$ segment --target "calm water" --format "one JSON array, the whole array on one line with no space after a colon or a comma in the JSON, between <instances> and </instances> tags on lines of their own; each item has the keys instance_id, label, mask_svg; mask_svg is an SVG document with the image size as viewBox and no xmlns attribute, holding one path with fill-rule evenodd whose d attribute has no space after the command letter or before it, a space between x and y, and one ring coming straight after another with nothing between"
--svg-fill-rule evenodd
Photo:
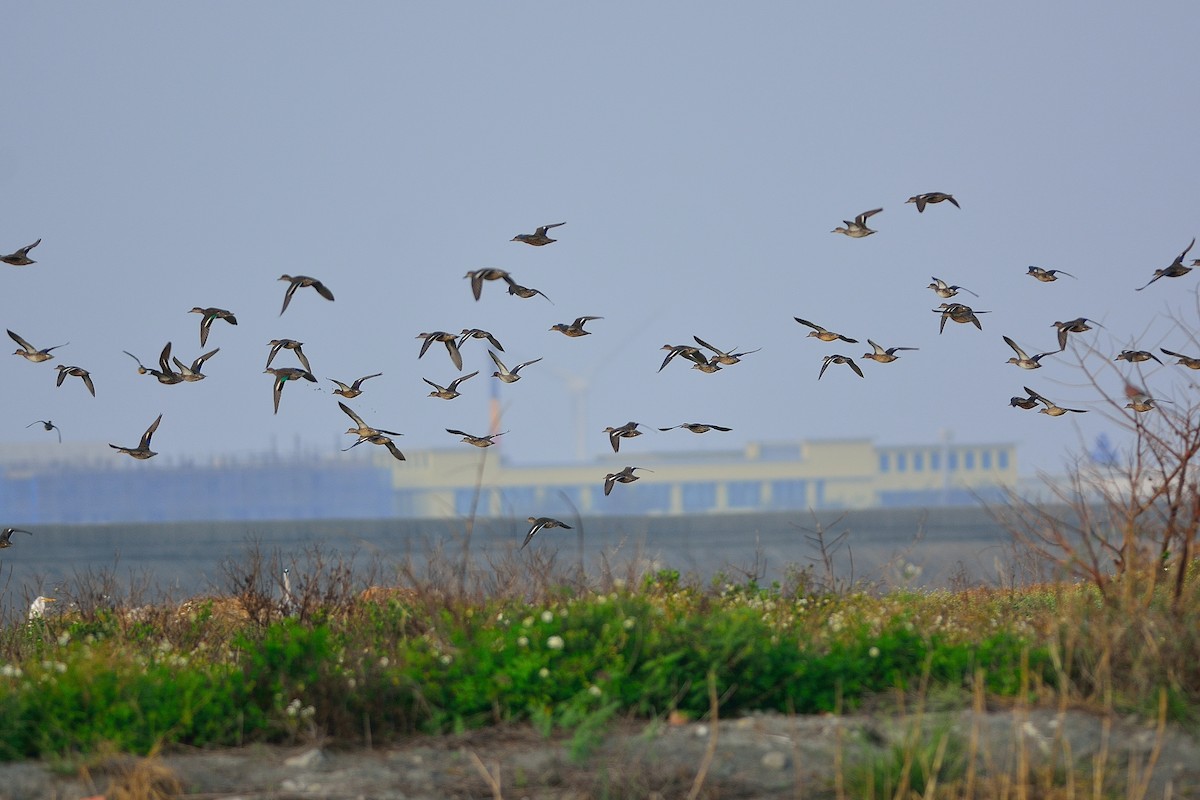
<instances>
[{"instance_id":1,"label":"calm water","mask_svg":"<svg viewBox=\"0 0 1200 800\"><path fill-rule=\"evenodd\" d=\"M542 531L520 557L536 569L529 555L557 551L558 563L575 564L581 554L590 569L605 559L618 569L633 561L695 573L706 579L721 570L735 577L754 570L770 579L781 577L789 566L814 564L823 575L824 567L813 538L818 525L824 528L827 543L848 532L832 554L836 577L877 579L887 584L942 588L964 577L974 582L1012 582L1015 571L1011 534L981 509L967 508L928 510L869 510L812 514L766 513L661 517L563 519L575 529ZM428 553L439 546L456 555L462 554L467 521L394 519L371 521L234 522L36 527L32 537L14 533L14 546L0 552L0 612L20 615L38 593L68 599L81 595L81 584L97 585L105 575L115 581L105 592L123 598L133 586L141 587L144 601L168 593L175 598L230 589L223 562L245 562L255 547L266 556L276 554L299 575L306 551L317 545L327 555L354 562L356 572L379 571L379 583L387 583L405 557L424 564ZM528 527L522 519L479 519L474 526L469 547L476 568L482 571L520 545Z\"/></svg>"}]
</instances>

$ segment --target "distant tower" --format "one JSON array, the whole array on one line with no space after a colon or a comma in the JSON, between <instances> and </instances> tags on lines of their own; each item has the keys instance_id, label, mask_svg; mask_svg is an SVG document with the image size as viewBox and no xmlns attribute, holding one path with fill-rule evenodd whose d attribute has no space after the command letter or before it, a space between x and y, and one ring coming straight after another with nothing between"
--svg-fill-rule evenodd
<instances>
[{"instance_id":1,"label":"distant tower","mask_svg":"<svg viewBox=\"0 0 1200 800\"><path fill-rule=\"evenodd\" d=\"M573 416L575 460L579 462L585 461L587 456L586 427L590 381L590 377L595 371L595 367L582 376L561 371L553 368L549 368L551 372L563 382L570 396Z\"/></svg>"},{"instance_id":2,"label":"distant tower","mask_svg":"<svg viewBox=\"0 0 1200 800\"><path fill-rule=\"evenodd\" d=\"M491 387L489 401L489 435L494 435L499 433L501 429L501 408L498 393L498 381L490 381Z\"/></svg>"}]
</instances>

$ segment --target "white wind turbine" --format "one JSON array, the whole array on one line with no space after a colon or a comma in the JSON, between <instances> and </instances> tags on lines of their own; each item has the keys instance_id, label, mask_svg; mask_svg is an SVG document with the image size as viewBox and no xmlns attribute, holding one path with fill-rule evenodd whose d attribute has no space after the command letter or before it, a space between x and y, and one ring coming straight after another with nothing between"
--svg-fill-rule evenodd
<instances>
[{"instance_id":1,"label":"white wind turbine","mask_svg":"<svg viewBox=\"0 0 1200 800\"><path fill-rule=\"evenodd\" d=\"M564 383L566 389L571 398L575 445L575 460L582 463L587 457L587 440L588 400L592 381L595 375L625 349L629 343L645 329L655 317L652 313L639 325L632 329L626 336L603 355L592 363L589 369L580 374L568 372L551 366L546 367L548 371Z\"/></svg>"}]
</instances>

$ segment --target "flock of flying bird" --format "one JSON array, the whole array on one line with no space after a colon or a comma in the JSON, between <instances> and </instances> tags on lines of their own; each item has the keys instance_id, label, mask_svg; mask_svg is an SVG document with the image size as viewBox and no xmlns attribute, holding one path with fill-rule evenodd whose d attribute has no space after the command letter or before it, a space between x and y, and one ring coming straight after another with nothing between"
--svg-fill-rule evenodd
<instances>
[{"instance_id":1,"label":"flock of flying bird","mask_svg":"<svg viewBox=\"0 0 1200 800\"><path fill-rule=\"evenodd\" d=\"M1003 340L1015 353L1007 362L1023 369L1030 370L1040 368L1042 359L1066 350L1069 335L1083 333L1101 324L1083 316L1071 320L1054 322L1059 349L1031 355L1009 336L1003 335ZM1065 408L1026 386L1026 396L1011 397L1009 406L1029 410L1041 405L1039 412L1053 417L1071 413L1086 413L1086 409ZM944 332L947 321L973 325L983 330L978 315L991 312L977 310L958 302L944 302L932 311L941 315L939 333ZM1200 259L1194 259L1189 266L1183 263L1195 243L1195 238L1167 267L1155 270L1150 280L1135 291L1141 291L1162 278L1182 277L1200 264ZM860 239L875 233L866 223L869 218L881 212L883 208L876 208L858 215L854 220L843 220L844 227L835 227L832 232ZM1164 402L1149 396L1142 390L1126 382L1127 408L1139 414L1154 409L1157 402ZM941 191L912 196L906 203L916 203L918 212L923 212L926 206L946 201L960 207L954 197ZM935 276L927 287L944 299L952 299L961 291L979 297L974 292L962 286L950 284ZM889 363L897 359L896 352L915 348L896 347L886 349L868 339L873 351L862 356L878 363ZM857 341L797 317L795 321L815 329L807 335L828 342L839 340L852 343ZM1064 270L1028 266L1027 274L1040 282L1049 283L1056 281L1060 275L1076 278ZM1120 352L1114 360L1135 363L1153 360L1161 364L1161 360L1152 351L1127 349ZM849 356L836 354L825 357L818 379L831 364L845 364L860 377L864 377L862 371ZM1176 363L1194 370L1200 370L1200 357L1192 357L1160 347L1161 352L1177 359Z\"/></svg>"},{"instance_id":2,"label":"flock of flying bird","mask_svg":"<svg viewBox=\"0 0 1200 800\"><path fill-rule=\"evenodd\" d=\"M487 352L496 368L491 377L508 384L522 379L522 370L541 361L541 357L508 366L497 353L505 351L495 334L476 328L464 328L460 332L442 331L422 332L418 358L424 357L435 342L443 345L455 369L463 371L462 348L474 339L487 342ZM278 413L283 390L289 381L318 382L298 340L276 339L268 342L269 352L264 372L273 375L273 409ZM695 344L665 344L660 372L677 358L690 363L691 368L708 374L739 363L742 357L759 351L728 352L694 336ZM169 341L160 353L156 368L146 366L135 354L123 351L137 363L137 373L154 377L159 383L167 385L203 380L205 363L219 352L220 347L204 353L189 364L172 355ZM1097 321L1082 317L1055 323L1059 350L1030 354L1006 334L1002 339L1016 354L1007 362L1028 371L1042 367L1042 359L1066 350L1069 335L1089 331ZM349 406L339 400L338 406L355 423L345 432L358 438L347 450L364 443L385 447L396 460L406 460L393 438L402 434L369 425ZM487 283L503 281L509 294L526 300L538 296L550 300L542 291L520 285L507 270L486 268L466 272L473 298L479 301ZM988 313L959 302L942 302L933 312L940 315L939 333L944 332L947 321L983 328L978 315ZM309 288L329 302L335 296L320 280L308 276L283 274L278 280L287 282L280 312L282 317L299 289ZM1027 395L1011 398L1010 406L1029 410L1041 405L1040 412L1054 417L1086 410L1062 407L1032 389L1023 387ZM196 306L189 313L200 314L199 337L201 347L206 346L213 324L219 320L237 326L235 314L223 308ZM1196 239L1166 267L1157 270L1139 292L1162 278L1182 277L1200 264L1200 258L1183 264ZM146 428L137 446L108 445L119 452L140 460L156 456L150 443L162 420L161 414ZM14 354L36 364L54 359L53 351L66 345L38 348L11 329L7 333L19 346ZM854 239L876 234L867 222L884 209L876 208L860 214L831 231ZM449 401L460 396L459 386L478 375L478 370L456 377L446 387L422 377L433 390L428 396ZM795 322L810 329L806 336L825 343L859 341L797 316ZM614 452L619 452L621 440L641 436L643 424L634 421L604 429ZM900 359L899 352L918 349L911 347L885 347L867 338L871 351L860 357L884 365ZM549 328L573 339L591 334L585 324L604 317L585 315ZM533 234L519 234L510 240L541 248L557 241L547 234L566 222L539 226ZM58 365L57 385L61 387L67 377L78 377L92 397L96 390L90 372L78 365ZM604 494L609 496L616 484L636 481L644 467L629 466L604 476ZM479 435L448 427L447 432L478 448L490 447L506 430ZM945 202L961 207L952 194L931 192L908 198L920 214L929 206ZM383 373L373 373L347 383L329 378L338 388L332 392L348 400L363 394L363 383ZM831 365L844 365L861 378L866 376L851 356L834 353L824 356L817 377L821 379ZM523 549L540 530L571 527L552 517L530 517ZM934 277L928 288L945 301L963 292L979 297L970 290ZM1127 392L1130 410L1140 413L1153 409L1158 401L1131 387ZM0 262L15 266L35 264L28 253L40 244L41 239L0 258ZM717 424L689 422L657 429L663 431L681 428L696 434L732 429ZM1040 282L1054 282L1061 276L1076 277L1062 270L1028 266L1028 274ZM1160 359L1148 350L1123 350L1115 359L1134 363ZM1162 352L1187 368L1200 370L1200 359L1162 348ZM283 350L291 351L299 365L271 367ZM0 534L0 548L10 547L13 533L28 531L6 527ZM61 442L61 432L51 420L37 420L29 424L56 431Z\"/></svg>"},{"instance_id":3,"label":"flock of flying bird","mask_svg":"<svg viewBox=\"0 0 1200 800\"><path fill-rule=\"evenodd\" d=\"M443 344L455 368L462 371L463 363L460 348L473 339L484 340L490 345L488 353L496 368L492 376L505 384L521 380L521 370L543 360L539 358L507 366L497 353L505 350L493 333L473 327L458 332L436 331L417 335L422 341L418 357L423 357L435 341ZM268 342L269 352L263 372L273 375L273 410L278 413L283 390L289 381L319 382L298 340L276 339ZM205 363L219 352L220 347L204 353L189 364L172 355L172 343L168 341L159 355L156 366L147 366L137 355L123 350L136 364L137 373L154 377L162 385L172 385L203 380ZM340 400L338 406L355 424L345 432L358 437L346 450L364 443L385 447L397 461L406 459L392 438L403 434L369 425L357 412ZM540 296L549 301L544 292L519 285L506 270L490 268L467 272L474 298L479 301L485 281L505 281L509 294L525 299ZM738 361L744 353L726 353L696 338L700 345L713 351L711 360L701 355L697 348L671 348L663 366L676 354L695 362L695 367L711 372ZM283 316L299 289L310 288L327 301L334 301L334 293L319 280L309 276L284 274L278 280L287 282L279 316ZM213 324L219 320L235 326L239 323L234 313L224 308L196 306L189 313L200 314L199 337L201 348L206 346ZM112 448L135 459L147 460L159 454L151 449L152 438L163 420L160 413L142 434L137 446L108 445ZM20 346L14 353L35 364L55 359L54 351L67 344L39 348L14 331L7 330L9 337ZM61 387L67 377L78 377L93 398L97 391L90 371L78 365L59 365L56 385ZM459 386L479 373L475 371L452 380L446 387L422 378L433 389L428 396L449 401L460 396ZM568 323L558 323L549 328L572 339L591 334L584 326L599 316L581 316ZM533 234L519 234L511 240L538 247L556 242L547 232L566 223L556 223L537 228ZM351 400L363 393L363 383L382 374L377 372L347 383L330 378L337 387L332 393ZM506 431L479 435L448 427L447 432L461 437L462 441L480 448L490 447ZM42 242L38 241L0 258L0 262L15 266L27 266L37 263L28 254ZM615 484L636 481L638 467L628 467L604 477L604 493L608 496ZM571 526L551 517L528 517L531 526L522 548L542 529ZM638 424L631 422L617 428L607 428L614 452L619 451L619 439L639 436ZM710 430L729 431L727 426L686 423L660 430L683 428L699 434ZM271 367L277 356L286 349L292 352L300 365ZM13 533L31 533L22 529L6 528L0 535L0 548L10 547ZM48 432L54 430L61 444L62 430L50 420L36 420L25 427L40 425Z\"/></svg>"}]
</instances>

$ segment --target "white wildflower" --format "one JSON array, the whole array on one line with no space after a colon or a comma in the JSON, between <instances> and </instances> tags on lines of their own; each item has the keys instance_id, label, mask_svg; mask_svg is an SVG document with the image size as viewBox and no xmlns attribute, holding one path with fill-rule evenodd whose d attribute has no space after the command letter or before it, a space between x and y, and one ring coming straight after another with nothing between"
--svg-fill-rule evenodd
<instances>
[{"instance_id":1,"label":"white wildflower","mask_svg":"<svg viewBox=\"0 0 1200 800\"><path fill-rule=\"evenodd\" d=\"M539 671L539 677L543 679L548 678L550 674L549 668L542 667Z\"/></svg>"},{"instance_id":2,"label":"white wildflower","mask_svg":"<svg viewBox=\"0 0 1200 800\"><path fill-rule=\"evenodd\" d=\"M547 647L553 650L559 650L563 649L565 643L562 637L557 635L551 635L546 642Z\"/></svg>"},{"instance_id":3,"label":"white wildflower","mask_svg":"<svg viewBox=\"0 0 1200 800\"><path fill-rule=\"evenodd\" d=\"M553 621L554 615L552 611L546 610L541 613L541 621L544 623L549 623Z\"/></svg>"},{"instance_id":4,"label":"white wildflower","mask_svg":"<svg viewBox=\"0 0 1200 800\"><path fill-rule=\"evenodd\" d=\"M588 693L594 697L600 697L602 694L602 690L597 686L593 684L588 689Z\"/></svg>"},{"instance_id":5,"label":"white wildflower","mask_svg":"<svg viewBox=\"0 0 1200 800\"><path fill-rule=\"evenodd\" d=\"M517 643L519 647L527 647L529 643L529 639L525 636L518 637Z\"/></svg>"},{"instance_id":6,"label":"white wildflower","mask_svg":"<svg viewBox=\"0 0 1200 800\"><path fill-rule=\"evenodd\" d=\"M879 648L875 646L869 647L868 653L869 657L874 658L878 658L880 654Z\"/></svg>"}]
</instances>

